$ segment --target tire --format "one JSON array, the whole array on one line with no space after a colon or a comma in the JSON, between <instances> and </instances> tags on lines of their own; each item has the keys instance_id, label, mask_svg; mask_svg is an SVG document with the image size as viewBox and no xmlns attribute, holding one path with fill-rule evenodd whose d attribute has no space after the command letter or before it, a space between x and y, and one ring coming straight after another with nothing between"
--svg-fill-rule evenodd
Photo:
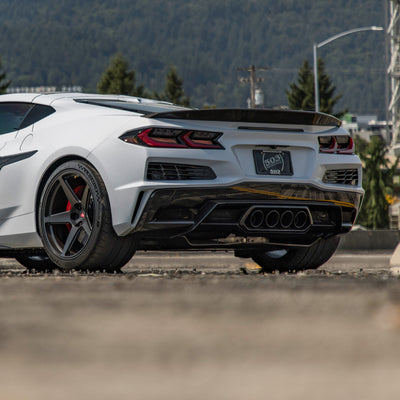
<instances>
[{"instance_id":1,"label":"tire","mask_svg":"<svg viewBox=\"0 0 400 400\"><path fill-rule=\"evenodd\" d=\"M270 273L276 271L282 272L295 271L299 271L307 269L315 269L327 262L334 253L339 243L340 239L337 235L326 239L321 239L310 247L292 248L288 247L279 249L255 252L250 256L254 261L261 266L263 272Z\"/></svg>"},{"instance_id":2,"label":"tire","mask_svg":"<svg viewBox=\"0 0 400 400\"><path fill-rule=\"evenodd\" d=\"M38 212L39 232L42 239L44 248L50 260L64 270L74 270L104 271L109 272L118 271L133 255L135 251L135 241L133 237L118 237L113 229L110 206L104 182L98 172L88 162L75 160L67 162L59 166L49 177L44 187L40 200Z\"/></svg>"},{"instance_id":3,"label":"tire","mask_svg":"<svg viewBox=\"0 0 400 400\"><path fill-rule=\"evenodd\" d=\"M313 247L309 260L307 260L307 264L305 269L315 269L319 267L328 261L332 256L335 252L340 242L340 236L334 236L327 239L322 239L317 243Z\"/></svg>"},{"instance_id":4,"label":"tire","mask_svg":"<svg viewBox=\"0 0 400 400\"><path fill-rule=\"evenodd\" d=\"M59 267L51 260L44 251L43 252L39 252L35 254L20 254L14 258L19 262L19 263L25 267L30 271L35 270L33 271L40 272L49 272L53 271Z\"/></svg>"}]
</instances>

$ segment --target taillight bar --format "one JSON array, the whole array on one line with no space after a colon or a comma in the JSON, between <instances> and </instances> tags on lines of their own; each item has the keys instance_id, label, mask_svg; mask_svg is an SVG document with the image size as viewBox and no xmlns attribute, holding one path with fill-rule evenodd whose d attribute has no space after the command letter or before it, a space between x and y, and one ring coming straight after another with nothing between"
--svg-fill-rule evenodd
<instances>
[{"instance_id":1,"label":"taillight bar","mask_svg":"<svg viewBox=\"0 0 400 400\"><path fill-rule=\"evenodd\" d=\"M201 131L170 128L156 128L154 127L130 131L119 137L125 142L149 147L166 148L185 148L208 149L225 149L218 140L222 135L222 133L218 132Z\"/></svg>"},{"instance_id":2,"label":"taillight bar","mask_svg":"<svg viewBox=\"0 0 400 400\"><path fill-rule=\"evenodd\" d=\"M354 154L354 142L351 136L347 135L340 135L336 136L322 136L318 137L319 147L319 153L342 154L350 154L350 155Z\"/></svg>"}]
</instances>

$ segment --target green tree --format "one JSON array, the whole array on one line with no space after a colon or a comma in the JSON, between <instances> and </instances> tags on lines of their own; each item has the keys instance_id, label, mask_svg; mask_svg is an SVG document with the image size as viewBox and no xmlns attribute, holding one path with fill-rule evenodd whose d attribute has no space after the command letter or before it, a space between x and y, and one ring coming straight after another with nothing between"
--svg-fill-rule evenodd
<instances>
[{"instance_id":1,"label":"green tree","mask_svg":"<svg viewBox=\"0 0 400 400\"><path fill-rule=\"evenodd\" d=\"M97 87L99 93L106 94L118 94L136 96L140 97L144 95L144 91L143 84L137 87L135 84L135 72L133 69L129 71L127 62L124 58L121 53L118 53L112 57L111 63L101 77Z\"/></svg>"},{"instance_id":2,"label":"green tree","mask_svg":"<svg viewBox=\"0 0 400 400\"><path fill-rule=\"evenodd\" d=\"M362 208L357 220L357 222L372 229L383 228L387 228L389 224L388 207L388 196L393 195L393 177L399 161L399 157L391 167L386 156L388 151L380 137L373 136L367 148L359 154L363 162L363 185L365 192L365 196Z\"/></svg>"},{"instance_id":3,"label":"green tree","mask_svg":"<svg viewBox=\"0 0 400 400\"><path fill-rule=\"evenodd\" d=\"M190 106L190 98L186 96L184 91L183 84L183 79L178 75L176 66L171 66L167 74L166 78L166 82L164 92L160 95L155 92L155 97L161 100L167 101L176 104L184 106Z\"/></svg>"},{"instance_id":4,"label":"green tree","mask_svg":"<svg viewBox=\"0 0 400 400\"><path fill-rule=\"evenodd\" d=\"M310 111L315 109L314 73L307 59L305 59L298 72L298 82L292 82L289 86L289 90L286 90L286 94L288 99L289 108L299 110L306 110ZM317 66L318 70L318 77L320 100L320 111L329 114L333 114L334 107L342 95L334 95L336 88L325 71L324 61L319 57ZM335 114L339 117L343 115L345 111Z\"/></svg>"},{"instance_id":5,"label":"green tree","mask_svg":"<svg viewBox=\"0 0 400 400\"><path fill-rule=\"evenodd\" d=\"M306 58L299 69L297 83L293 82L289 84L289 90L286 90L286 94L288 99L289 109L306 110L314 110L314 80L310 65Z\"/></svg>"},{"instance_id":6,"label":"green tree","mask_svg":"<svg viewBox=\"0 0 400 400\"><path fill-rule=\"evenodd\" d=\"M355 153L361 157L365 155L368 151L368 145L369 145L368 141L364 139L358 135L357 135L354 137Z\"/></svg>"},{"instance_id":7,"label":"green tree","mask_svg":"<svg viewBox=\"0 0 400 400\"><path fill-rule=\"evenodd\" d=\"M2 70L2 66L1 57L0 59L0 94L2 94L6 93L6 91L10 84L10 81L6 80L6 72Z\"/></svg>"}]
</instances>

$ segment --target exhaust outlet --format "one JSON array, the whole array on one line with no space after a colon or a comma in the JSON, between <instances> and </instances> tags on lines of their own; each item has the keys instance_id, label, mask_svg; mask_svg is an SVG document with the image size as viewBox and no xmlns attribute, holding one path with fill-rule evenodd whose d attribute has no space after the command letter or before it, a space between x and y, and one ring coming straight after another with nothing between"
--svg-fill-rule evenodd
<instances>
[{"instance_id":1,"label":"exhaust outlet","mask_svg":"<svg viewBox=\"0 0 400 400\"><path fill-rule=\"evenodd\" d=\"M256 205L248 208L244 215L241 218L239 222L241 226L250 231L279 232L293 232L306 230L308 228L312 225L312 219L309 211L307 207L299 206L263 205Z\"/></svg>"},{"instance_id":2,"label":"exhaust outlet","mask_svg":"<svg viewBox=\"0 0 400 400\"><path fill-rule=\"evenodd\" d=\"M294 215L292 211L288 210L285 210L281 215L280 219L280 223L282 228L285 229L289 228L293 223L294 219Z\"/></svg>"},{"instance_id":3,"label":"exhaust outlet","mask_svg":"<svg viewBox=\"0 0 400 400\"><path fill-rule=\"evenodd\" d=\"M274 228L278 225L280 220L280 216L279 212L275 210L272 210L268 212L265 218L265 222L267 227L270 228Z\"/></svg>"},{"instance_id":4,"label":"exhaust outlet","mask_svg":"<svg viewBox=\"0 0 400 400\"><path fill-rule=\"evenodd\" d=\"M260 228L264 220L264 213L260 210L256 210L251 213L249 220L250 227L254 229Z\"/></svg>"},{"instance_id":5,"label":"exhaust outlet","mask_svg":"<svg viewBox=\"0 0 400 400\"><path fill-rule=\"evenodd\" d=\"M296 213L294 219L294 224L295 228L300 229L304 228L306 225L308 221L308 216L306 212L302 210Z\"/></svg>"}]
</instances>

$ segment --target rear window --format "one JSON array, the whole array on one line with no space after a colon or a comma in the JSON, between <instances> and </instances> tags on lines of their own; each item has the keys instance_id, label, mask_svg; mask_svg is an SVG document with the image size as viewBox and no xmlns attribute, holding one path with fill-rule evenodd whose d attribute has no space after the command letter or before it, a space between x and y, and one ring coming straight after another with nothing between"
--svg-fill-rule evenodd
<instances>
[{"instance_id":1,"label":"rear window","mask_svg":"<svg viewBox=\"0 0 400 400\"><path fill-rule=\"evenodd\" d=\"M21 124L26 116L33 107L33 104L29 103L0 103L0 134L8 133L19 130Z\"/></svg>"},{"instance_id":2,"label":"rear window","mask_svg":"<svg viewBox=\"0 0 400 400\"><path fill-rule=\"evenodd\" d=\"M55 110L51 107L43 105L29 103L15 102L9 102L7 103L0 103L0 135L20 130L33 124L53 113Z\"/></svg>"},{"instance_id":3,"label":"rear window","mask_svg":"<svg viewBox=\"0 0 400 400\"><path fill-rule=\"evenodd\" d=\"M75 99L76 102L118 109L126 111L129 111L147 115L148 114L158 113L162 112L175 111L189 110L191 109L164 102L150 102L136 103L119 100L95 99Z\"/></svg>"}]
</instances>

